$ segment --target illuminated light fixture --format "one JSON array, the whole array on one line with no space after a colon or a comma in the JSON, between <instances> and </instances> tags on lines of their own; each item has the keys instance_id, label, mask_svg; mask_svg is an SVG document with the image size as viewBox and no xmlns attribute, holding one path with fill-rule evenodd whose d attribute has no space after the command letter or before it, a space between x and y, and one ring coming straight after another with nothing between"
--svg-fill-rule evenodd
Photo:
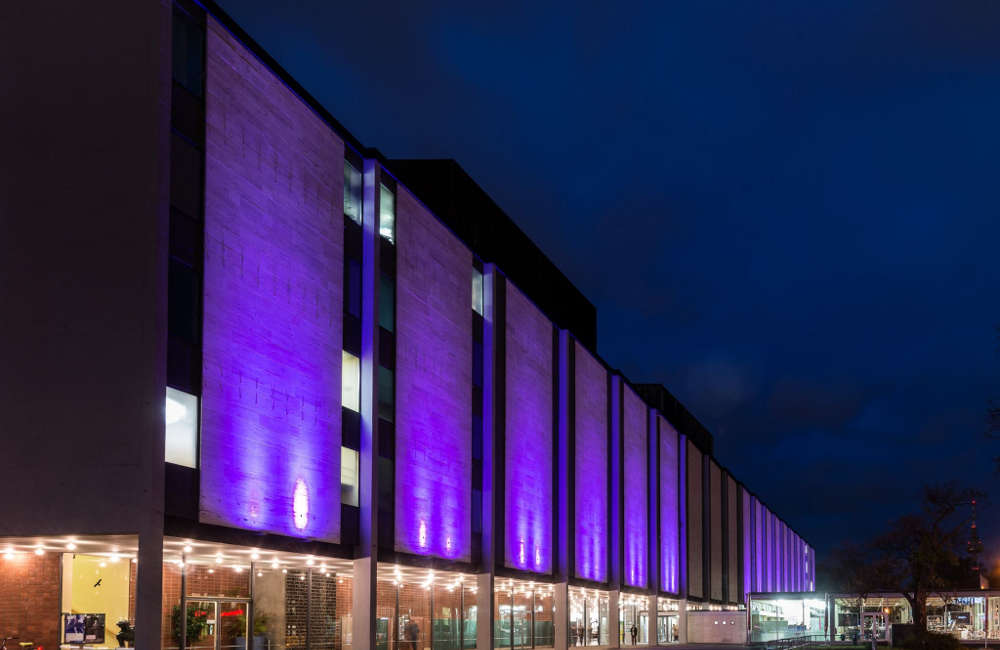
<instances>
[{"instance_id":1,"label":"illuminated light fixture","mask_svg":"<svg viewBox=\"0 0 1000 650\"><path fill-rule=\"evenodd\" d=\"M315 562L314 558L312 556L308 556L306 562L307 566L312 566L316 563Z\"/></svg>"},{"instance_id":2,"label":"illuminated light fixture","mask_svg":"<svg viewBox=\"0 0 1000 650\"><path fill-rule=\"evenodd\" d=\"M243 567L238 565L234 565L233 568L236 573L241 573L243 569Z\"/></svg>"},{"instance_id":3,"label":"illuminated light fixture","mask_svg":"<svg viewBox=\"0 0 1000 650\"><path fill-rule=\"evenodd\" d=\"M304 481L300 478L296 480L293 495L293 521L296 529L300 530L304 530L308 522L309 504L308 490Z\"/></svg>"},{"instance_id":4,"label":"illuminated light fixture","mask_svg":"<svg viewBox=\"0 0 1000 650\"><path fill-rule=\"evenodd\" d=\"M272 569L276 569L279 567L279 563L277 559L275 558L274 558L271 563L271 567Z\"/></svg>"},{"instance_id":5,"label":"illuminated light fixture","mask_svg":"<svg viewBox=\"0 0 1000 650\"><path fill-rule=\"evenodd\" d=\"M419 524L418 533L418 545L422 548L426 547L427 541L427 533L426 524L424 520L420 520Z\"/></svg>"},{"instance_id":6,"label":"illuminated light fixture","mask_svg":"<svg viewBox=\"0 0 1000 650\"><path fill-rule=\"evenodd\" d=\"M303 575L301 576L300 577L300 581L304 581L305 580L305 576Z\"/></svg>"},{"instance_id":7,"label":"illuminated light fixture","mask_svg":"<svg viewBox=\"0 0 1000 650\"><path fill-rule=\"evenodd\" d=\"M262 571L258 571L257 575L258 577L262 577L263 575Z\"/></svg>"},{"instance_id":8,"label":"illuminated light fixture","mask_svg":"<svg viewBox=\"0 0 1000 650\"><path fill-rule=\"evenodd\" d=\"M187 414L187 407L183 404L167 396L165 404L165 421L166 425L176 424L185 418Z\"/></svg>"},{"instance_id":9,"label":"illuminated light fixture","mask_svg":"<svg viewBox=\"0 0 1000 650\"><path fill-rule=\"evenodd\" d=\"M339 578L338 580L338 584L343 584L343 578Z\"/></svg>"},{"instance_id":10,"label":"illuminated light fixture","mask_svg":"<svg viewBox=\"0 0 1000 650\"><path fill-rule=\"evenodd\" d=\"M175 562L178 567L183 567L185 564L183 560L184 559L179 559Z\"/></svg>"},{"instance_id":11,"label":"illuminated light fixture","mask_svg":"<svg viewBox=\"0 0 1000 650\"><path fill-rule=\"evenodd\" d=\"M115 563L120 561L120 557L118 553L114 552L116 553L112 553L110 557L111 561Z\"/></svg>"},{"instance_id":12,"label":"illuminated light fixture","mask_svg":"<svg viewBox=\"0 0 1000 650\"><path fill-rule=\"evenodd\" d=\"M324 572L327 572L328 568L325 562L322 562L320 566L320 570Z\"/></svg>"},{"instance_id":13,"label":"illuminated light fixture","mask_svg":"<svg viewBox=\"0 0 1000 650\"><path fill-rule=\"evenodd\" d=\"M72 541L70 541L66 543L65 548L70 551L72 551L76 549L77 548L76 544Z\"/></svg>"},{"instance_id":14,"label":"illuminated light fixture","mask_svg":"<svg viewBox=\"0 0 1000 650\"><path fill-rule=\"evenodd\" d=\"M192 548L190 544L186 544L183 548L184 553L190 553L192 552Z\"/></svg>"},{"instance_id":15,"label":"illuminated light fixture","mask_svg":"<svg viewBox=\"0 0 1000 650\"><path fill-rule=\"evenodd\" d=\"M137 558L132 557L131 561L133 564L137 564Z\"/></svg>"},{"instance_id":16,"label":"illuminated light fixture","mask_svg":"<svg viewBox=\"0 0 1000 650\"><path fill-rule=\"evenodd\" d=\"M102 561L99 563L99 567L103 568L106 567L106 562Z\"/></svg>"},{"instance_id":17,"label":"illuminated light fixture","mask_svg":"<svg viewBox=\"0 0 1000 650\"><path fill-rule=\"evenodd\" d=\"M209 574L214 574L214 568L209 568L208 571Z\"/></svg>"},{"instance_id":18,"label":"illuminated light fixture","mask_svg":"<svg viewBox=\"0 0 1000 650\"><path fill-rule=\"evenodd\" d=\"M282 573L285 574L287 574L287 569L282 569Z\"/></svg>"},{"instance_id":19,"label":"illuminated light fixture","mask_svg":"<svg viewBox=\"0 0 1000 650\"><path fill-rule=\"evenodd\" d=\"M39 556L43 555L45 551L44 550L43 548L39 546L35 549L34 553Z\"/></svg>"},{"instance_id":20,"label":"illuminated light fixture","mask_svg":"<svg viewBox=\"0 0 1000 650\"><path fill-rule=\"evenodd\" d=\"M217 553L215 560L217 564L221 564L223 561L223 557L221 553Z\"/></svg>"},{"instance_id":21,"label":"illuminated light fixture","mask_svg":"<svg viewBox=\"0 0 1000 650\"><path fill-rule=\"evenodd\" d=\"M259 559L259 552L255 549L253 549L251 553L251 560L255 560Z\"/></svg>"}]
</instances>

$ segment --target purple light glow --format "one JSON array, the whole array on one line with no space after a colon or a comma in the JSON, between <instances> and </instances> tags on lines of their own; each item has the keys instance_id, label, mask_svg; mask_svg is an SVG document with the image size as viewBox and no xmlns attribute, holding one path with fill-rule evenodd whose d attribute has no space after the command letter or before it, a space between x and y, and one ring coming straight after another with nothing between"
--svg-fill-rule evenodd
<instances>
[{"instance_id":1,"label":"purple light glow","mask_svg":"<svg viewBox=\"0 0 1000 650\"><path fill-rule=\"evenodd\" d=\"M553 463L552 326L545 316L508 281L506 295L506 368L505 492L505 537L504 560L506 566L522 570L546 573L552 571L553 479Z\"/></svg>"},{"instance_id":2,"label":"purple light glow","mask_svg":"<svg viewBox=\"0 0 1000 650\"><path fill-rule=\"evenodd\" d=\"M660 481L659 485L660 533L660 587L664 592L679 593L680 554L679 550L678 483L679 449L677 432L667 420L658 415L660 426Z\"/></svg>"},{"instance_id":3,"label":"purple light glow","mask_svg":"<svg viewBox=\"0 0 1000 650\"><path fill-rule=\"evenodd\" d=\"M742 586L744 602L747 594L752 591L753 577L753 531L752 506L750 495L742 488L740 489L741 501L741 505L743 516L742 538L743 558L743 582Z\"/></svg>"},{"instance_id":4,"label":"purple light glow","mask_svg":"<svg viewBox=\"0 0 1000 650\"><path fill-rule=\"evenodd\" d=\"M624 550L625 581L628 586L646 588L649 558L648 543L648 524L647 431L648 421L645 404L626 384L624 391Z\"/></svg>"},{"instance_id":5,"label":"purple light glow","mask_svg":"<svg viewBox=\"0 0 1000 650\"><path fill-rule=\"evenodd\" d=\"M343 144L319 118L212 19L208 19L206 69L205 242L200 522L337 542L340 536L340 411L343 233L341 208L335 198L343 195ZM270 165L260 164L265 151Z\"/></svg>"},{"instance_id":6,"label":"purple light glow","mask_svg":"<svg viewBox=\"0 0 1000 650\"><path fill-rule=\"evenodd\" d=\"M396 196L397 259L396 396L395 429L396 438L395 487L395 551L468 561L471 553L471 480L472 334L471 253L401 185Z\"/></svg>"},{"instance_id":7,"label":"purple light glow","mask_svg":"<svg viewBox=\"0 0 1000 650\"><path fill-rule=\"evenodd\" d=\"M603 366L575 341L575 455L574 459L575 521L571 522L571 527L575 527L575 572L577 577L600 582L607 581L608 529L608 484L607 373Z\"/></svg>"}]
</instances>

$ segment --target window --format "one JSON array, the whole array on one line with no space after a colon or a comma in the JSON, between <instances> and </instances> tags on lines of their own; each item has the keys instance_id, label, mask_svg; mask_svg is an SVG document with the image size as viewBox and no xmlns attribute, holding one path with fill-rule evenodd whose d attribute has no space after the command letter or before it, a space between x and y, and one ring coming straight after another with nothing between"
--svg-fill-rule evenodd
<instances>
[{"instance_id":1,"label":"window","mask_svg":"<svg viewBox=\"0 0 1000 650\"><path fill-rule=\"evenodd\" d=\"M166 426L165 447L165 461L171 463L197 469L198 463L198 398L193 395L167 386L165 404L165 422Z\"/></svg>"},{"instance_id":2,"label":"window","mask_svg":"<svg viewBox=\"0 0 1000 650\"><path fill-rule=\"evenodd\" d=\"M362 224L362 174L352 165L345 160L344 169L344 214L358 224Z\"/></svg>"},{"instance_id":3,"label":"window","mask_svg":"<svg viewBox=\"0 0 1000 650\"><path fill-rule=\"evenodd\" d=\"M395 199L393 191L384 185L380 185L380 190L379 233L391 243L395 243Z\"/></svg>"},{"instance_id":4,"label":"window","mask_svg":"<svg viewBox=\"0 0 1000 650\"><path fill-rule=\"evenodd\" d=\"M346 351L342 351L342 406L356 412L360 411L360 362L358 358Z\"/></svg>"},{"instance_id":5,"label":"window","mask_svg":"<svg viewBox=\"0 0 1000 650\"><path fill-rule=\"evenodd\" d=\"M393 371L379 365L378 372L378 417L391 422L394 418L394 380Z\"/></svg>"},{"instance_id":6,"label":"window","mask_svg":"<svg viewBox=\"0 0 1000 650\"><path fill-rule=\"evenodd\" d=\"M394 328L394 309L395 305L394 288L394 282L392 277L383 272L380 276L380 284L378 300L379 304L379 326L388 331L392 332Z\"/></svg>"},{"instance_id":7,"label":"window","mask_svg":"<svg viewBox=\"0 0 1000 650\"><path fill-rule=\"evenodd\" d=\"M174 80L183 87L196 96L201 97L203 93L202 87L204 63L204 48L205 36L201 27L194 23L193 19L175 11L172 26L172 33L173 45L172 50L173 58L172 67Z\"/></svg>"},{"instance_id":8,"label":"window","mask_svg":"<svg viewBox=\"0 0 1000 650\"><path fill-rule=\"evenodd\" d=\"M342 445L341 450L341 503L346 505L358 507L359 503L359 452Z\"/></svg>"},{"instance_id":9,"label":"window","mask_svg":"<svg viewBox=\"0 0 1000 650\"><path fill-rule=\"evenodd\" d=\"M345 284L345 289L346 295L345 302L345 306L348 313L356 318L361 318L362 286L361 266L360 262L354 259L349 259L347 266L347 276Z\"/></svg>"},{"instance_id":10,"label":"window","mask_svg":"<svg viewBox=\"0 0 1000 650\"><path fill-rule=\"evenodd\" d=\"M472 309L481 316L484 316L484 295L483 274L478 270L473 267L472 282Z\"/></svg>"}]
</instances>

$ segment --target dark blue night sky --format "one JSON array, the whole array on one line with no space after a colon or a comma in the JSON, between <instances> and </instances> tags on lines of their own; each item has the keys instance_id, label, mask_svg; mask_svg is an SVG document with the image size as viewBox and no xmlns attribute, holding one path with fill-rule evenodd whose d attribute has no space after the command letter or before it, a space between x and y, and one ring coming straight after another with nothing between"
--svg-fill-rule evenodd
<instances>
[{"instance_id":1,"label":"dark blue night sky","mask_svg":"<svg viewBox=\"0 0 1000 650\"><path fill-rule=\"evenodd\" d=\"M333 3L228 0L222 6L364 143L392 157L455 157L599 308L599 352L634 381L662 381L715 433L718 458L822 552L849 536L867 536L886 520L915 507L922 482L956 479L996 493L981 525L989 541L999 540L1000 482L989 461L1000 446L984 439L989 399L1000 399L1000 363L995 326L1000 325L1000 3L982 1L589 3L549 6L534 2Z\"/></svg>"}]
</instances>

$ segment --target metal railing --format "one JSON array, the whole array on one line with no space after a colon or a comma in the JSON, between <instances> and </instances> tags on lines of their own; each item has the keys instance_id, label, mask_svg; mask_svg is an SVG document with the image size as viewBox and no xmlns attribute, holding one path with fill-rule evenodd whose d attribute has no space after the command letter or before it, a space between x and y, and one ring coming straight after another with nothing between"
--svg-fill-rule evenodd
<instances>
[{"instance_id":1,"label":"metal railing","mask_svg":"<svg viewBox=\"0 0 1000 650\"><path fill-rule=\"evenodd\" d=\"M838 642L831 642L827 634L816 634L812 635L802 635L771 640L750 642L748 647L760 650L790 650L811 645L838 645Z\"/></svg>"}]
</instances>

